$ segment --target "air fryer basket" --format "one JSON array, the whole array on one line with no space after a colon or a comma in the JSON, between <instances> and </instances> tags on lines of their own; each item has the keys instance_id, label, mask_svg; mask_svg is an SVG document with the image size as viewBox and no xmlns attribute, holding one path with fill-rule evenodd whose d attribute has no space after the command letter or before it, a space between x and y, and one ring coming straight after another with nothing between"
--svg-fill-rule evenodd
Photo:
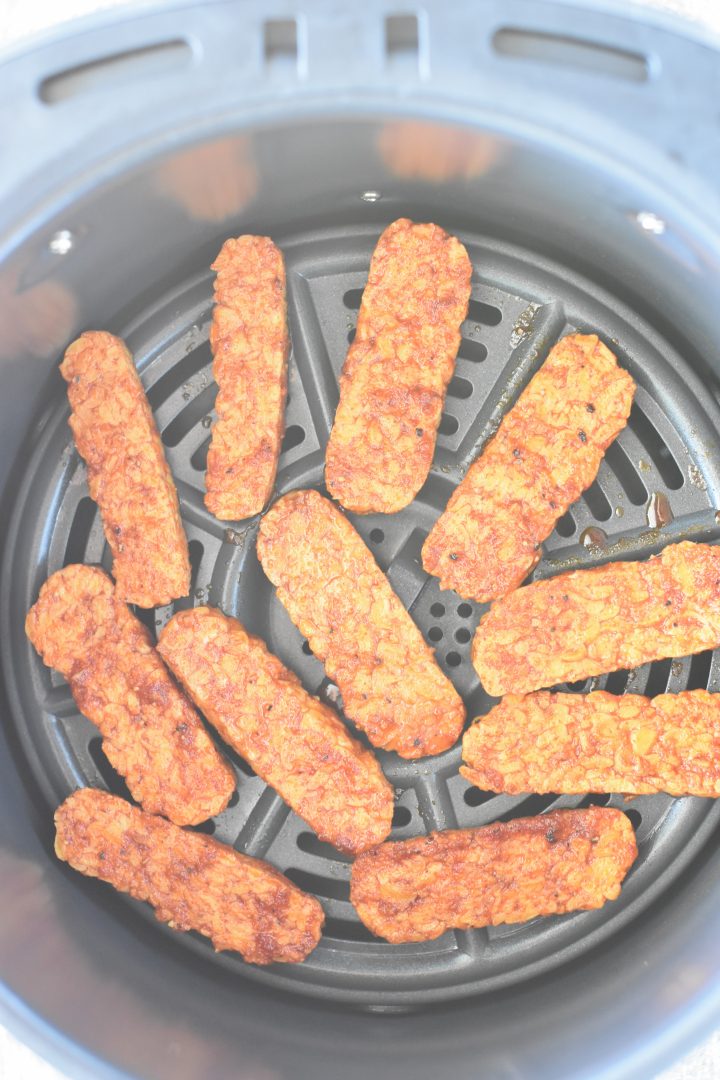
<instances>
[{"instance_id":1,"label":"air fryer basket","mask_svg":"<svg viewBox=\"0 0 720 1080\"><path fill-rule=\"evenodd\" d=\"M148 910L72 873L52 859L52 811L80 783L125 791L102 754L98 732L80 716L63 680L42 665L23 635L23 617L46 575L73 560L110 565L101 525L70 437L58 355L80 329L105 326L126 338L136 357L179 490L194 572L190 598L142 615L155 630L180 607L208 602L242 618L322 698L336 693L278 602L255 557L256 520L221 524L203 509L202 483L214 398L208 339L212 286L209 264L224 237L246 231L270 233L286 254L292 347L287 425L276 491L322 486L324 449L337 400L338 376L354 326L372 249L382 226L399 215L437 222L461 236L474 265L472 300L429 479L414 504L398 515L352 518L475 716L491 706L469 663L469 641L483 609L439 588L420 567L421 542L469 463L560 335L597 329L639 383L630 423L608 453L596 481L549 538L536 577L613 558L644 558L674 539L720 540L720 399L715 352L718 259L715 113L719 58L713 48L662 25L559 3L426 4L418 13L372 2L353 13L328 1L302 10L289 3L188 5L106 25L100 21L9 61L0 77L7 116L0 119L9 170L0 216L2 571L0 596L3 684L0 772L0 976L7 1019L69 1069L159 1077L438 1077L643 1076L695 1039L716 1017L720 993L717 804L702 799L490 796L459 779L460 748L417 763L379 754L397 796L393 838L597 802L623 807L636 825L641 854L618 901L601 911L456 934L423 945L391 946L369 936L348 902L349 861L319 840L230 750L239 788L227 812L200 828L252 855L264 856L321 899L328 916L324 941L304 964L260 969L158 925ZM720 654L707 653L608 676L592 684L649 693L719 685Z\"/></svg>"}]
</instances>

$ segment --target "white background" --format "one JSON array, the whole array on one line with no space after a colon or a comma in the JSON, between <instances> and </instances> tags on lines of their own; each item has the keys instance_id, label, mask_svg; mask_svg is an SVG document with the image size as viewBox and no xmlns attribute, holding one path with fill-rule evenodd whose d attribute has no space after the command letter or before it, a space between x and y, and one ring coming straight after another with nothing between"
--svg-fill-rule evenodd
<instances>
[{"instance_id":1,"label":"white background","mask_svg":"<svg viewBox=\"0 0 720 1080\"><path fill-rule=\"evenodd\" d=\"M0 48L14 44L24 37L63 21L99 10L117 7L145 6L138 0L71 0L0 0ZM65 1080L64 1076L22 1044L0 1025L0 1080ZM720 1080L720 1030L684 1060L662 1074L657 1080ZM720 0L636 0L646 4L681 13L689 18L703 23L720 33Z\"/></svg>"}]
</instances>

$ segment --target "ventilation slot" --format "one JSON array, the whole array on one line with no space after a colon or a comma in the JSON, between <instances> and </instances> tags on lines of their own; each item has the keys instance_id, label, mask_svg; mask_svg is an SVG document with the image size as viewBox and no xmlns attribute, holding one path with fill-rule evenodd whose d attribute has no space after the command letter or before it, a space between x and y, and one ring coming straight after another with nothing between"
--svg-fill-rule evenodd
<instances>
[{"instance_id":1,"label":"ventilation slot","mask_svg":"<svg viewBox=\"0 0 720 1080\"><path fill-rule=\"evenodd\" d=\"M174 40L112 55L96 61L69 69L46 78L40 85L38 93L41 100L46 104L53 105L82 96L90 97L107 90L117 90L125 86L134 85L187 69L192 64L193 56L192 49L186 41Z\"/></svg>"},{"instance_id":2,"label":"ventilation slot","mask_svg":"<svg viewBox=\"0 0 720 1080\"><path fill-rule=\"evenodd\" d=\"M216 828L215 822L211 820L208 820L195 826L190 827L190 831L201 833L207 835L214 835Z\"/></svg>"},{"instance_id":3,"label":"ventilation slot","mask_svg":"<svg viewBox=\"0 0 720 1080\"><path fill-rule=\"evenodd\" d=\"M587 679L581 679L574 681L565 683L560 685L565 692L574 693L583 693L589 690L591 680Z\"/></svg>"},{"instance_id":4,"label":"ventilation slot","mask_svg":"<svg viewBox=\"0 0 720 1080\"><path fill-rule=\"evenodd\" d=\"M112 767L102 750L102 739L98 736L91 739L88 745L88 752L108 790L113 794L121 797L132 802L132 797L124 780Z\"/></svg>"},{"instance_id":5,"label":"ventilation slot","mask_svg":"<svg viewBox=\"0 0 720 1080\"><path fill-rule=\"evenodd\" d=\"M676 490L683 486L684 480L683 474L669 449L652 423L638 405L633 405L630 416L629 425L646 449L650 458L666 486L672 490Z\"/></svg>"},{"instance_id":6,"label":"ventilation slot","mask_svg":"<svg viewBox=\"0 0 720 1080\"><path fill-rule=\"evenodd\" d=\"M172 448L180 443L196 425L200 424L203 418L212 411L218 390L217 385L213 384L203 389L167 426L162 433L162 440L165 445Z\"/></svg>"},{"instance_id":7,"label":"ventilation slot","mask_svg":"<svg viewBox=\"0 0 720 1080\"><path fill-rule=\"evenodd\" d=\"M295 868L290 868L285 871L286 876L303 890L326 898L344 901L349 901L349 884L348 880L326 878L308 871Z\"/></svg>"},{"instance_id":8,"label":"ventilation slot","mask_svg":"<svg viewBox=\"0 0 720 1080\"><path fill-rule=\"evenodd\" d=\"M710 650L693 656L691 660L687 685L686 690L707 689L709 681L713 654Z\"/></svg>"},{"instance_id":9,"label":"ventilation slot","mask_svg":"<svg viewBox=\"0 0 720 1080\"><path fill-rule=\"evenodd\" d=\"M549 66L581 71L585 75L599 75L636 83L648 81L648 59L641 54L609 45L602 44L568 36L516 28L502 28L496 32L493 38L493 47L499 55L516 60L531 61Z\"/></svg>"},{"instance_id":10,"label":"ventilation slot","mask_svg":"<svg viewBox=\"0 0 720 1080\"><path fill-rule=\"evenodd\" d=\"M651 665L650 673L645 691L646 697L652 697L666 692L671 671L672 659L666 659L655 662Z\"/></svg>"},{"instance_id":11,"label":"ventilation slot","mask_svg":"<svg viewBox=\"0 0 720 1080\"><path fill-rule=\"evenodd\" d=\"M604 807L608 805L612 797L612 794L591 794L584 797L578 805L578 808L585 808L595 806Z\"/></svg>"},{"instance_id":12,"label":"ventilation slot","mask_svg":"<svg viewBox=\"0 0 720 1080\"><path fill-rule=\"evenodd\" d=\"M356 311L359 310L364 290L363 288L354 288L346 291L343 296L343 300L344 306L350 310Z\"/></svg>"},{"instance_id":13,"label":"ventilation slot","mask_svg":"<svg viewBox=\"0 0 720 1080\"><path fill-rule=\"evenodd\" d=\"M286 453L296 448L304 442L306 435L305 431L300 425L291 425L286 429L281 448L281 453Z\"/></svg>"},{"instance_id":14,"label":"ventilation slot","mask_svg":"<svg viewBox=\"0 0 720 1080\"><path fill-rule=\"evenodd\" d=\"M323 927L323 937L340 940L367 943L377 942L377 938L361 923L326 917Z\"/></svg>"},{"instance_id":15,"label":"ventilation slot","mask_svg":"<svg viewBox=\"0 0 720 1080\"><path fill-rule=\"evenodd\" d=\"M502 822L506 822L521 817L529 817L541 814L558 798L558 794L548 794L546 795L533 795L521 802L511 810L500 816L497 820Z\"/></svg>"},{"instance_id":16,"label":"ventilation slot","mask_svg":"<svg viewBox=\"0 0 720 1080\"><path fill-rule=\"evenodd\" d=\"M462 338L458 354L458 359L465 360L476 363L481 363L486 360L488 353L487 347L482 343L469 338Z\"/></svg>"},{"instance_id":17,"label":"ventilation slot","mask_svg":"<svg viewBox=\"0 0 720 1080\"><path fill-rule=\"evenodd\" d=\"M205 472L207 465L207 461L208 451L210 446L211 438L209 437L195 450L191 457L190 462L193 469L200 472Z\"/></svg>"},{"instance_id":18,"label":"ventilation slot","mask_svg":"<svg viewBox=\"0 0 720 1080\"><path fill-rule=\"evenodd\" d=\"M188 548L191 573L190 588L188 596L178 599L175 604L175 610L181 610L193 607L196 599L202 602L207 602L207 592L199 587L199 572L204 553L204 546L198 539L189 540Z\"/></svg>"},{"instance_id":19,"label":"ventilation slot","mask_svg":"<svg viewBox=\"0 0 720 1080\"><path fill-rule=\"evenodd\" d=\"M83 562L91 530L94 522L97 509L96 505L92 499L86 496L78 502L70 529L65 551L63 566Z\"/></svg>"},{"instance_id":20,"label":"ventilation slot","mask_svg":"<svg viewBox=\"0 0 720 1080\"><path fill-rule=\"evenodd\" d=\"M502 320L502 313L500 309L492 305L487 304L480 301L471 299L469 303L467 320L473 322L491 327L499 325Z\"/></svg>"},{"instance_id":21,"label":"ventilation slot","mask_svg":"<svg viewBox=\"0 0 720 1080\"><path fill-rule=\"evenodd\" d=\"M596 481L584 492L584 500L594 518L598 521L607 521L612 515L612 508L604 493Z\"/></svg>"},{"instance_id":22,"label":"ventilation slot","mask_svg":"<svg viewBox=\"0 0 720 1080\"><path fill-rule=\"evenodd\" d=\"M562 538L571 538L576 532L576 523L571 513L567 511L556 523L555 530Z\"/></svg>"},{"instance_id":23,"label":"ventilation slot","mask_svg":"<svg viewBox=\"0 0 720 1080\"><path fill-rule=\"evenodd\" d=\"M619 670L609 675L606 682L605 688L608 693L616 695L621 695L626 691L629 674L628 670Z\"/></svg>"},{"instance_id":24,"label":"ventilation slot","mask_svg":"<svg viewBox=\"0 0 720 1080\"><path fill-rule=\"evenodd\" d=\"M443 413L441 419L438 429L438 433L441 435L450 436L455 434L458 430L459 426L459 422L457 418L447 413Z\"/></svg>"},{"instance_id":25,"label":"ventilation slot","mask_svg":"<svg viewBox=\"0 0 720 1080\"><path fill-rule=\"evenodd\" d=\"M470 787L463 794L463 799L467 806L474 808L484 804L494 798L495 793L481 790L475 787Z\"/></svg>"},{"instance_id":26,"label":"ventilation slot","mask_svg":"<svg viewBox=\"0 0 720 1080\"><path fill-rule=\"evenodd\" d=\"M235 754L233 759L234 763L239 771L248 778L252 778L257 775L249 763L239 756L240 755Z\"/></svg>"},{"instance_id":27,"label":"ventilation slot","mask_svg":"<svg viewBox=\"0 0 720 1080\"><path fill-rule=\"evenodd\" d=\"M174 393L186 384L192 377L196 376L209 365L209 347L206 343L199 346L186 355L167 372L156 381L147 391L147 398L153 410L163 403Z\"/></svg>"},{"instance_id":28,"label":"ventilation slot","mask_svg":"<svg viewBox=\"0 0 720 1080\"><path fill-rule=\"evenodd\" d=\"M616 440L608 448L605 455L606 462L616 476L626 496L633 505L642 506L647 502L648 496L647 490L622 446Z\"/></svg>"},{"instance_id":29,"label":"ventilation slot","mask_svg":"<svg viewBox=\"0 0 720 1080\"><path fill-rule=\"evenodd\" d=\"M474 389L472 383L465 379L459 376L454 376L448 387L448 395L458 399L467 399L471 397Z\"/></svg>"},{"instance_id":30,"label":"ventilation slot","mask_svg":"<svg viewBox=\"0 0 720 1080\"><path fill-rule=\"evenodd\" d=\"M296 842L298 849L305 853L333 861L340 861L346 863L351 862L350 857L342 854L331 844L320 840L315 833L303 832L298 835Z\"/></svg>"}]
</instances>

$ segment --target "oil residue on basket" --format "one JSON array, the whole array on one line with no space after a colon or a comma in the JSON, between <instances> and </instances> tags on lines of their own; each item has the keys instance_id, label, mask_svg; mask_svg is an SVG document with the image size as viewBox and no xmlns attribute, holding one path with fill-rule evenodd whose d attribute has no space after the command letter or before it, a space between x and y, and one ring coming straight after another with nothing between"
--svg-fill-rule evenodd
<instances>
[{"instance_id":1,"label":"oil residue on basket","mask_svg":"<svg viewBox=\"0 0 720 1080\"><path fill-rule=\"evenodd\" d=\"M245 531L240 531L229 527L224 530L224 542L239 546L243 546L245 539Z\"/></svg>"},{"instance_id":2,"label":"oil residue on basket","mask_svg":"<svg viewBox=\"0 0 720 1080\"><path fill-rule=\"evenodd\" d=\"M654 529L661 528L673 522L674 516L667 497L664 493L658 492L653 492L651 496L646 510L647 522L650 527Z\"/></svg>"},{"instance_id":3,"label":"oil residue on basket","mask_svg":"<svg viewBox=\"0 0 720 1080\"><path fill-rule=\"evenodd\" d=\"M598 527L592 526L584 529L579 538L581 545L591 552L596 553L604 550L607 545L608 539L605 531Z\"/></svg>"}]
</instances>

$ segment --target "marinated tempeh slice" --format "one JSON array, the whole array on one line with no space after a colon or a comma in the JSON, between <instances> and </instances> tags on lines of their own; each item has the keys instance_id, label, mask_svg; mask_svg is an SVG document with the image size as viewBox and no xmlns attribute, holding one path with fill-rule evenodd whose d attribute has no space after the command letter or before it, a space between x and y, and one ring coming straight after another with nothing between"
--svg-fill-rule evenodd
<instances>
[{"instance_id":1,"label":"marinated tempeh slice","mask_svg":"<svg viewBox=\"0 0 720 1080\"><path fill-rule=\"evenodd\" d=\"M203 714L266 783L270 784L322 839L349 853L357 853L382 841L390 832L393 810L393 792L372 753L351 737L339 717L328 707L305 691L298 678L270 653L261 640L248 634L239 622L214 609L202 607L177 613L162 631L157 649Z\"/></svg>"},{"instance_id":2,"label":"marinated tempeh slice","mask_svg":"<svg viewBox=\"0 0 720 1080\"><path fill-rule=\"evenodd\" d=\"M187 542L182 525L177 494L145 392L128 349L121 340L106 332L94 331L83 333L67 350L59 370L67 382L71 411L70 424L79 453L86 462L89 491L100 509L105 535L113 555L113 573L119 598L145 608L163 605L188 594L190 586L190 567Z\"/></svg>"},{"instance_id":3,"label":"marinated tempeh slice","mask_svg":"<svg viewBox=\"0 0 720 1080\"><path fill-rule=\"evenodd\" d=\"M442 589L453 589L461 596L483 602L505 595L518 586L540 559L542 542L549 536L558 520L595 479L605 451L627 422L635 388L632 377L618 366L614 354L594 335L575 334L559 341L457 488L425 542L422 557L425 570L439 578Z\"/></svg>"},{"instance_id":4,"label":"marinated tempeh slice","mask_svg":"<svg viewBox=\"0 0 720 1080\"><path fill-rule=\"evenodd\" d=\"M123 776L133 797L151 812L163 814L179 825L197 824L225 809L236 785L232 771L220 755L194 709L172 678L153 646L149 632L118 596L111 580L101 569L73 564L53 574L42 587L38 599L26 618L26 633L46 663L66 677L79 710L98 727L103 738L103 751L114 768Z\"/></svg>"},{"instance_id":5,"label":"marinated tempeh slice","mask_svg":"<svg viewBox=\"0 0 720 1080\"><path fill-rule=\"evenodd\" d=\"M583 810L563 810L474 829L441 831L405 841L385 843L359 856L352 867L351 900L364 924L375 934L395 943L437 939L446 929L461 929L520 922L539 916L599 908L619 895L623 879L638 853L634 833L628 817L616 809L593 807Z\"/></svg>"},{"instance_id":6,"label":"marinated tempeh slice","mask_svg":"<svg viewBox=\"0 0 720 1080\"><path fill-rule=\"evenodd\" d=\"M479 622L473 644L471 658L486 691L495 697L514 692L519 694L620 669L630 669L652 660L693 654L720 644L720 548L700 543L684 542L668 546L661 554L643 562L618 562L587 570L578 570L528 585L495 602Z\"/></svg>"},{"instance_id":7,"label":"marinated tempeh slice","mask_svg":"<svg viewBox=\"0 0 720 1080\"><path fill-rule=\"evenodd\" d=\"M581 794L586 792L637 795L664 792L674 795L720 797L720 696L700 689L650 698L633 694L614 696L601 690L586 695L539 692L524 696L509 694L464 734L462 776L482 789L508 794L535 793Z\"/></svg>"},{"instance_id":8,"label":"marinated tempeh slice","mask_svg":"<svg viewBox=\"0 0 720 1080\"><path fill-rule=\"evenodd\" d=\"M56 837L55 850L58 857L86 876L96 877L138 900L150 902L158 919L178 931L194 930L211 939L216 950L237 950L249 963L302 962L318 943L324 918L320 902L303 892L267 862L244 855L204 834L185 831L160 817L151 815L108 793L86 788L73 793L55 812Z\"/></svg>"},{"instance_id":9,"label":"marinated tempeh slice","mask_svg":"<svg viewBox=\"0 0 720 1080\"><path fill-rule=\"evenodd\" d=\"M287 391L287 365L290 346L286 310L286 278L282 253L268 237L247 235L226 241L212 267L216 271L215 302L210 338L213 357L213 373L219 389L216 401L217 419L213 427L207 460L205 504L221 520L237 520L259 513L272 495L284 429L284 414Z\"/></svg>"},{"instance_id":10,"label":"marinated tempeh slice","mask_svg":"<svg viewBox=\"0 0 720 1080\"><path fill-rule=\"evenodd\" d=\"M345 714L367 733L372 743L409 759L442 752L452 746L461 733L465 715L461 698L439 668L421 634L353 526L334 505L315 491L296 491L279 500L261 521L257 549L264 571L277 588L279 598L342 693Z\"/></svg>"},{"instance_id":11,"label":"marinated tempeh slice","mask_svg":"<svg viewBox=\"0 0 720 1080\"><path fill-rule=\"evenodd\" d=\"M340 399L327 450L326 477L328 492L347 508L357 512L396 512L409 504L425 482L430 468L447 387L452 377L470 297L472 266L463 244L436 225L399 219L385 229L375 249L359 312L355 337L348 352L340 382Z\"/></svg>"}]
</instances>

